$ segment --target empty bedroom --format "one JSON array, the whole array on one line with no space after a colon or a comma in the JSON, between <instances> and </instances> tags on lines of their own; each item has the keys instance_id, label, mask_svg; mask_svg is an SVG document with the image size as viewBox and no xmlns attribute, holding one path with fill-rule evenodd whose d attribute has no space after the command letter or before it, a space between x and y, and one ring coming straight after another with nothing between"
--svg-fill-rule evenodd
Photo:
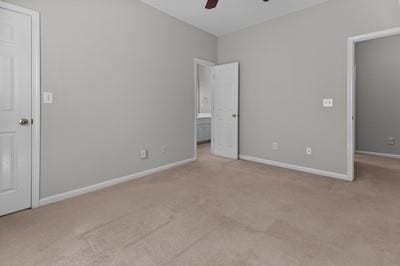
<instances>
[{"instance_id":1,"label":"empty bedroom","mask_svg":"<svg viewBox=\"0 0 400 266\"><path fill-rule=\"evenodd\" d=\"M400 2L395 0L32 0L0 0L0 266L35 265L230 265L308 265L391 266L400 265L400 41Z\"/></svg>"}]
</instances>

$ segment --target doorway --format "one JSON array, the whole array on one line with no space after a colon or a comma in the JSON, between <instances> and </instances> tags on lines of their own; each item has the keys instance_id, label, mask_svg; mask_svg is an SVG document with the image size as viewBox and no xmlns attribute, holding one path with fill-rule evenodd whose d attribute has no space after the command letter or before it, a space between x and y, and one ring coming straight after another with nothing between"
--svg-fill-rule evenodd
<instances>
[{"instance_id":1,"label":"doorway","mask_svg":"<svg viewBox=\"0 0 400 266\"><path fill-rule=\"evenodd\" d=\"M394 97L386 100L382 99L385 93L381 90L378 92L371 90L370 86L374 86L373 83L384 80L381 84L386 84L390 83L388 74L392 71L387 71L383 75L377 76L373 73L375 77L368 75L371 80L364 82L365 75L360 75L360 71L367 71L381 69L387 63L382 56L379 60L369 57L374 56L369 52L367 61L360 61L361 51L359 48L367 49L367 42L373 41L375 46L388 38L400 36L400 27L349 38L348 43L348 137L348 176L350 180L354 180L356 176L355 170L356 154L360 154L396 158L396 155L391 154L395 148L396 138L394 134L398 133L396 129L393 129L393 125L398 121L389 121L389 127L382 124L383 120L388 119L387 114L387 108L391 109L390 104ZM374 101L369 103L365 102L361 103L358 101L371 97L371 93L373 94L377 93ZM374 113L367 114L360 117L361 110L367 110ZM386 53L386 48L381 48L380 54ZM391 132L373 132L377 130L388 130ZM379 113L383 114L382 118L374 117ZM373 110L377 105L381 106L380 110ZM389 58L393 59L393 55L387 55L387 59ZM363 84L363 91L357 91L362 86ZM369 95L365 96L366 91L370 91ZM390 75L395 78L398 74ZM384 138L382 134L387 135ZM393 106L397 106L396 102ZM361 135L358 133L366 133ZM369 151L362 151L366 149Z\"/></svg>"},{"instance_id":2,"label":"doorway","mask_svg":"<svg viewBox=\"0 0 400 266\"><path fill-rule=\"evenodd\" d=\"M0 124L0 216L39 205L39 175L40 135L40 96L39 13L0 1Z\"/></svg>"},{"instance_id":3,"label":"doorway","mask_svg":"<svg viewBox=\"0 0 400 266\"><path fill-rule=\"evenodd\" d=\"M212 154L212 68L216 65L211 62L199 59L195 59L194 64L195 105L194 130L195 135L194 139L195 147L195 155L197 159L198 153L207 154Z\"/></svg>"},{"instance_id":4,"label":"doorway","mask_svg":"<svg viewBox=\"0 0 400 266\"><path fill-rule=\"evenodd\" d=\"M238 159L239 149L239 89L239 63L233 63L221 65L215 65L214 63L199 59L195 59L194 63L195 91L195 115L194 120L195 128L194 133L195 153L197 157L197 148L200 147L202 152L208 152L214 155L234 159Z\"/></svg>"}]
</instances>

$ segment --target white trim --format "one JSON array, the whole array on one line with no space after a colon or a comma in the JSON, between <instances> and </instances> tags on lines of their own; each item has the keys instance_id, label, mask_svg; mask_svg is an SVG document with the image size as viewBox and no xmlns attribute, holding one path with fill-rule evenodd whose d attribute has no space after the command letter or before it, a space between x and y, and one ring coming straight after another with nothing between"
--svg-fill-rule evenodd
<instances>
[{"instance_id":1,"label":"white trim","mask_svg":"<svg viewBox=\"0 0 400 266\"><path fill-rule=\"evenodd\" d=\"M40 14L36 11L32 10L16 5L12 4L2 1L0 1L0 8L7 9L11 11L13 11L28 15L34 17L32 16L37 16Z\"/></svg>"},{"instance_id":2,"label":"white trim","mask_svg":"<svg viewBox=\"0 0 400 266\"><path fill-rule=\"evenodd\" d=\"M156 173L175 167L190 163L195 161L195 158L185 160L169 164L130 175L114 179L104 182L81 188L67 192L47 197L40 200L40 206L42 206L53 203L68 199L74 197L91 192L92 192L112 186L129 181L144 177L148 175Z\"/></svg>"},{"instance_id":3,"label":"white trim","mask_svg":"<svg viewBox=\"0 0 400 266\"><path fill-rule=\"evenodd\" d=\"M196 58L194 60L194 157L196 161L197 159L197 125L198 105L198 93L199 87L198 89L199 84L198 75L198 65L201 65L211 67L216 65L215 63ZM211 146L213 146L213 141L211 141ZM214 147L211 147L211 151L212 149ZM213 136L210 137L213 138Z\"/></svg>"},{"instance_id":4,"label":"white trim","mask_svg":"<svg viewBox=\"0 0 400 266\"><path fill-rule=\"evenodd\" d=\"M354 96L355 88L353 90L355 77L354 76L354 64L355 58L354 59L355 48L355 44L349 38L348 43L348 63L347 67L348 71L347 77L348 76L347 84L348 88L347 93L347 174L349 179L354 180L354 135L353 137L354 131L354 124L355 116L354 103L353 105L354 100Z\"/></svg>"},{"instance_id":5,"label":"white trim","mask_svg":"<svg viewBox=\"0 0 400 266\"><path fill-rule=\"evenodd\" d=\"M215 104L214 99L215 99L214 95L215 91L215 67L211 67L211 78L212 76L211 85L211 94L210 92L211 100L211 154L215 155L214 146L215 148L214 142L215 138L214 136L215 112Z\"/></svg>"},{"instance_id":6,"label":"white trim","mask_svg":"<svg viewBox=\"0 0 400 266\"><path fill-rule=\"evenodd\" d=\"M193 60L195 60L195 64L196 62L197 64L206 66L211 67L216 65L215 63L208 61L196 58Z\"/></svg>"},{"instance_id":7,"label":"white trim","mask_svg":"<svg viewBox=\"0 0 400 266\"><path fill-rule=\"evenodd\" d=\"M40 161L41 119L41 77L40 70L41 72L40 53L40 17L39 13L35 12L35 15L32 16L32 50L34 51L32 59L33 66L32 71L33 71L32 80L33 84L32 103L32 116L33 120L32 131L32 199L31 203L33 208L39 207L40 195Z\"/></svg>"},{"instance_id":8,"label":"white trim","mask_svg":"<svg viewBox=\"0 0 400 266\"><path fill-rule=\"evenodd\" d=\"M31 194L31 207L34 208L39 206L40 192L40 119L41 113L40 109L41 103L41 87L40 80L41 82L40 65L40 16L39 12L31 10L15 5L0 1L0 8L1 8L31 16L32 52L32 111L31 109L33 122L32 129L32 158L31 181L31 185L32 189Z\"/></svg>"},{"instance_id":9,"label":"white trim","mask_svg":"<svg viewBox=\"0 0 400 266\"><path fill-rule=\"evenodd\" d=\"M369 40L392 36L400 34L400 27L396 27L381 31L365 34L348 38L348 43L347 78L348 76L347 85L347 173L348 179L354 180L354 164L355 142L355 108L356 104L355 102L356 86L355 73L356 69L355 62L355 47L356 43Z\"/></svg>"},{"instance_id":10,"label":"white trim","mask_svg":"<svg viewBox=\"0 0 400 266\"><path fill-rule=\"evenodd\" d=\"M284 168L299 171L317 175L329 177L347 181L352 181L352 179L349 179L347 175L343 174L326 171L311 168L295 165L269 160L259 158L245 155L239 155L239 158L242 160L250 161L264 164L272 166Z\"/></svg>"},{"instance_id":11,"label":"white trim","mask_svg":"<svg viewBox=\"0 0 400 266\"><path fill-rule=\"evenodd\" d=\"M366 155L376 156L383 157L398 159L400 159L400 155L394 154L378 153L376 152L362 151L357 150L356 152L357 154Z\"/></svg>"},{"instance_id":12,"label":"white trim","mask_svg":"<svg viewBox=\"0 0 400 266\"><path fill-rule=\"evenodd\" d=\"M388 37L400 34L400 27L393 27L395 28L390 28L385 30L374 32L356 36L351 37L348 39L352 41L355 43L369 40L381 38Z\"/></svg>"}]
</instances>

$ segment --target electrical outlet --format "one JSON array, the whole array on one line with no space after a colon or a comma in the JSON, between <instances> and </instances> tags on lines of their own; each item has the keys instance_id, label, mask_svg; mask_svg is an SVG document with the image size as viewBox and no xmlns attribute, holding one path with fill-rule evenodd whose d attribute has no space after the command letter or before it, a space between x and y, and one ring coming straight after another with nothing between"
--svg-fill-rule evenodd
<instances>
[{"instance_id":1,"label":"electrical outlet","mask_svg":"<svg viewBox=\"0 0 400 266\"><path fill-rule=\"evenodd\" d=\"M164 145L162 146L161 147L161 153L165 154L167 150L166 146Z\"/></svg>"},{"instance_id":2,"label":"electrical outlet","mask_svg":"<svg viewBox=\"0 0 400 266\"><path fill-rule=\"evenodd\" d=\"M312 155L312 148L311 147L307 147L306 150L306 155Z\"/></svg>"},{"instance_id":3,"label":"electrical outlet","mask_svg":"<svg viewBox=\"0 0 400 266\"><path fill-rule=\"evenodd\" d=\"M278 143L277 142L273 142L272 145L272 149L274 150L278 150Z\"/></svg>"},{"instance_id":4,"label":"electrical outlet","mask_svg":"<svg viewBox=\"0 0 400 266\"><path fill-rule=\"evenodd\" d=\"M389 137L387 141L387 145L389 145L394 146L395 144L395 138L393 137Z\"/></svg>"},{"instance_id":5,"label":"electrical outlet","mask_svg":"<svg viewBox=\"0 0 400 266\"><path fill-rule=\"evenodd\" d=\"M148 151L145 149L144 149L140 151L140 159L144 159L142 160L147 159L148 159Z\"/></svg>"}]
</instances>

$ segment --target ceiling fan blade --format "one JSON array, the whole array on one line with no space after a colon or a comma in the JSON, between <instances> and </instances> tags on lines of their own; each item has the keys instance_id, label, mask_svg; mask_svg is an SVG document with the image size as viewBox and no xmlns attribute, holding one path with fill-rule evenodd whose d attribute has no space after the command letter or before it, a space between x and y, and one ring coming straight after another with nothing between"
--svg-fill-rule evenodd
<instances>
[{"instance_id":1,"label":"ceiling fan blade","mask_svg":"<svg viewBox=\"0 0 400 266\"><path fill-rule=\"evenodd\" d=\"M216 7L218 3L219 0L208 0L208 1L205 7L207 9L212 9Z\"/></svg>"}]
</instances>

